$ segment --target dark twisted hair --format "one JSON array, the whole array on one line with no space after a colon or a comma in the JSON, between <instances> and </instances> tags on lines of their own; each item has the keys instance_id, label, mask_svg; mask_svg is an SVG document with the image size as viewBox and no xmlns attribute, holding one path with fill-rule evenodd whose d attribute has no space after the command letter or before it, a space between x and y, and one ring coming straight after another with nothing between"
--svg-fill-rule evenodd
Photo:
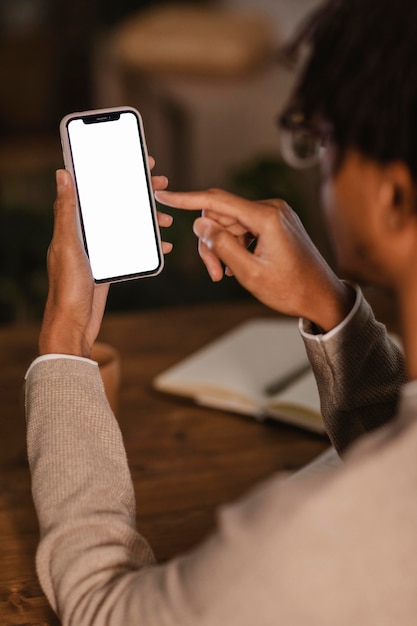
<instances>
[{"instance_id":1,"label":"dark twisted hair","mask_svg":"<svg viewBox=\"0 0 417 626\"><path fill-rule=\"evenodd\" d=\"M415 180L417 180L417 0L329 0L303 24L298 34L286 51L290 58L297 54L303 43L309 44L311 48L294 93L293 101L308 120L319 116L334 126L334 140L342 158L348 149L355 148L368 157L382 163L400 160L407 164Z\"/></svg>"}]
</instances>

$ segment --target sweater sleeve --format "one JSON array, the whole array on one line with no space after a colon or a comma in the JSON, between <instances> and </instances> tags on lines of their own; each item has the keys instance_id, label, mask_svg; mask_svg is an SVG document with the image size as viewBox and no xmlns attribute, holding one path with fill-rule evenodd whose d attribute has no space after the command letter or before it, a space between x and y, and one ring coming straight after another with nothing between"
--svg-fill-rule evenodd
<instances>
[{"instance_id":1,"label":"sweater sleeve","mask_svg":"<svg viewBox=\"0 0 417 626\"><path fill-rule=\"evenodd\" d=\"M26 383L27 444L29 461L32 477L32 490L39 521L41 537L37 555L38 574L44 590L52 606L63 619L74 610L72 598L78 598L106 585L126 568L140 567L154 562L153 554L146 541L135 531L135 498L121 434L107 401L97 364L64 359L39 362L29 370ZM95 552L99 549L99 561L95 562Z\"/></svg>"},{"instance_id":2,"label":"sweater sleeve","mask_svg":"<svg viewBox=\"0 0 417 626\"><path fill-rule=\"evenodd\" d=\"M285 481L278 475L250 497L219 512L217 531L196 549L164 564L156 564L150 547L135 527L135 503L134 492L120 430L107 402L97 364L64 359L39 361L28 372L26 382L27 446L32 481L32 491L40 528L40 541L37 553L37 570L41 586L64 626L219 626L249 626L275 623L275 581L269 570L276 565L264 557L274 543L271 532L276 533L280 525L286 525L292 509L298 507L298 498L286 508L280 494ZM285 509L277 523L277 498ZM268 546L260 550L267 537ZM264 580L260 586L255 580Z\"/></svg>"},{"instance_id":3,"label":"sweater sleeve","mask_svg":"<svg viewBox=\"0 0 417 626\"><path fill-rule=\"evenodd\" d=\"M343 453L355 439L379 427L394 418L400 391L407 379L403 354L389 337L385 326L376 321L371 308L358 288L354 313L334 331L327 334L312 334L310 324L305 320L301 320L301 328L308 355L317 381L321 403L321 410L328 434L333 444L339 453Z\"/></svg>"},{"instance_id":4,"label":"sweater sleeve","mask_svg":"<svg viewBox=\"0 0 417 626\"><path fill-rule=\"evenodd\" d=\"M331 472L291 481L276 474L238 502L219 510L217 531L196 549L158 566L146 541L135 529L134 493L120 431L108 405L97 366L65 359L38 362L29 372L26 385L28 455L32 478L32 490L40 527L40 543L37 555L38 576L46 595L65 626L264 626L283 624L322 626L387 623L412 623L415 612L414 560L403 555L414 554L416 507L412 496L415 483L415 453L417 437L415 423L416 391L410 401L410 413L401 420L403 435L393 422L370 437L366 453L362 450ZM385 447L371 441L385 430Z\"/></svg>"}]
</instances>

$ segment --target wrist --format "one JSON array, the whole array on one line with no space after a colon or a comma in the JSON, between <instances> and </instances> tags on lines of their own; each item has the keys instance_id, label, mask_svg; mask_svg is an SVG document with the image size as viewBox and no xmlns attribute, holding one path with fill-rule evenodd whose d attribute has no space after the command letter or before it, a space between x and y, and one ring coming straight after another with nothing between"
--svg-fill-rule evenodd
<instances>
[{"instance_id":1,"label":"wrist","mask_svg":"<svg viewBox=\"0 0 417 626\"><path fill-rule=\"evenodd\" d=\"M356 292L353 287L346 283L337 279L337 283L334 284L330 290L326 293L324 298L320 300L321 304L319 312L315 318L309 320L325 333L330 331L341 323L348 315L354 306L356 299Z\"/></svg>"},{"instance_id":2,"label":"wrist","mask_svg":"<svg viewBox=\"0 0 417 626\"><path fill-rule=\"evenodd\" d=\"M40 356L48 354L60 354L71 355L79 357L90 358L91 354L91 347L86 340L84 334L74 329L71 329L68 324L57 322L50 324L44 322L40 333L38 345Z\"/></svg>"}]
</instances>

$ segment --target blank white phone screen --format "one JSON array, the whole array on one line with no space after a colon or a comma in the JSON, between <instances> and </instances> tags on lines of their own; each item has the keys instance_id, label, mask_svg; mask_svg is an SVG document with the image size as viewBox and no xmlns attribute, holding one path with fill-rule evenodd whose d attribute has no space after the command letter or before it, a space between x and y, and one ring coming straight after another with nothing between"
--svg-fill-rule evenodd
<instances>
[{"instance_id":1,"label":"blank white phone screen","mask_svg":"<svg viewBox=\"0 0 417 626\"><path fill-rule=\"evenodd\" d=\"M71 120L67 125L85 237L93 276L97 280L115 279L125 276L156 271L160 264L160 259L150 198L136 116L130 111L121 113L119 118L101 122L85 123L81 118Z\"/></svg>"}]
</instances>

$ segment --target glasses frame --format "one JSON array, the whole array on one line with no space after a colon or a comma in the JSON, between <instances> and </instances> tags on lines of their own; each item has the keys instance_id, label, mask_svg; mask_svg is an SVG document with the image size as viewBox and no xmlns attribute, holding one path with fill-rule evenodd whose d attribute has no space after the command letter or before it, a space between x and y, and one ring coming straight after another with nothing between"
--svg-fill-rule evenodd
<instances>
[{"instance_id":1,"label":"glasses frame","mask_svg":"<svg viewBox=\"0 0 417 626\"><path fill-rule=\"evenodd\" d=\"M320 161L332 136L331 127L320 129L309 121L302 112L296 109L291 109L279 115L276 120L279 131L281 153L282 157L287 164L297 169L304 169L312 167L320 163ZM297 151L296 146L296 142L300 142L301 154ZM306 154L302 154L303 149Z\"/></svg>"}]
</instances>

